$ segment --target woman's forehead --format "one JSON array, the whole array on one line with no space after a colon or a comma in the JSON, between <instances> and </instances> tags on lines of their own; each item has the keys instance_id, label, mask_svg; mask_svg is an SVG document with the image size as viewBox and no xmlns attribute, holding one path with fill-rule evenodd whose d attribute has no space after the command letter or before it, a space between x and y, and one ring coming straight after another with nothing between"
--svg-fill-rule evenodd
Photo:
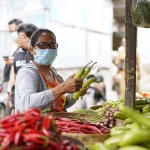
<instances>
[{"instance_id":1,"label":"woman's forehead","mask_svg":"<svg viewBox=\"0 0 150 150\"><path fill-rule=\"evenodd\" d=\"M55 42L55 38L53 34L44 32L40 34L38 38L38 42Z\"/></svg>"}]
</instances>

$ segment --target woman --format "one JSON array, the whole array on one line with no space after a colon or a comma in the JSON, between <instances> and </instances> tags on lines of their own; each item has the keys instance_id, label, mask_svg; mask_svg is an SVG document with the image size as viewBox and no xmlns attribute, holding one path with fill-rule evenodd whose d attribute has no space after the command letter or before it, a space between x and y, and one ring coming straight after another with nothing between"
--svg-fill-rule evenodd
<instances>
[{"instance_id":1,"label":"woman","mask_svg":"<svg viewBox=\"0 0 150 150\"><path fill-rule=\"evenodd\" d=\"M65 111L66 109L67 108L72 106L75 102L72 98L72 94L70 93L73 93L77 91L82 87L83 81L83 80L79 78L74 80L73 75L71 76L63 82L62 78L57 74L55 70L51 65L52 63L55 59L57 55L57 51L58 45L56 42L56 37L53 32L47 29L39 29L35 31L31 37L30 46L30 52L34 59L20 69L17 74L15 92L15 108L16 112L22 112L35 107L41 109L50 108L52 112L53 111ZM67 96L64 94L69 93Z\"/></svg>"}]
</instances>

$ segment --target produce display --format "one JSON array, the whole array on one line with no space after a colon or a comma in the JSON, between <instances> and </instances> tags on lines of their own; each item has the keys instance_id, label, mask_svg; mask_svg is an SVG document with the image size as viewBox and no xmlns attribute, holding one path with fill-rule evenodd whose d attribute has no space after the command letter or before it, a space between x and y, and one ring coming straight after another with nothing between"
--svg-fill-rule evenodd
<instances>
[{"instance_id":1,"label":"produce display","mask_svg":"<svg viewBox=\"0 0 150 150\"><path fill-rule=\"evenodd\" d=\"M125 124L122 126L120 126L112 128L110 133L111 135L111 137L106 140L105 141L103 144L95 144L89 147L89 150L149 150L150 148L150 121L149 116L150 118L150 113L147 113L143 114L140 112L129 107L123 106L120 108L121 113L130 121ZM125 118L124 122L126 120Z\"/></svg>"},{"instance_id":2,"label":"produce display","mask_svg":"<svg viewBox=\"0 0 150 150\"><path fill-rule=\"evenodd\" d=\"M38 109L31 109L21 114L12 115L4 118L5 119L0 120L0 150L80 150L80 147L61 136L61 132L60 130L55 123L55 119L52 116L48 115L42 115Z\"/></svg>"},{"instance_id":3,"label":"produce display","mask_svg":"<svg viewBox=\"0 0 150 150\"><path fill-rule=\"evenodd\" d=\"M107 127L102 126L99 124L97 124L89 122L85 122L78 119L74 119L64 118L57 117L55 118L57 126L59 127L61 132L77 133L82 134L106 134L110 133L110 129L106 128Z\"/></svg>"},{"instance_id":4,"label":"produce display","mask_svg":"<svg viewBox=\"0 0 150 150\"><path fill-rule=\"evenodd\" d=\"M48 109L41 111L35 108L29 110L24 113L13 115L3 118L0 122L0 150L65 150L79 150L83 149L82 144L84 143L87 147L88 150L146 150L150 149L150 93L144 92L136 96L135 105L135 109L124 106L124 98L117 101L110 100L101 105L96 109L78 109L72 113L71 112L69 116L65 115L69 113L66 112L64 113L58 112L67 116L61 117L57 116L56 113L50 113ZM89 80L85 81L82 87L85 88L89 86L93 82L95 82L95 78L90 78ZM83 78L87 75L91 68L89 67L85 75L84 74L82 69L78 72ZM70 137L76 137L78 142L83 141L79 145L71 141ZM116 126L116 119L122 120L121 126ZM74 93L74 96L79 98L81 93L82 88L79 92ZM89 135L94 140L83 140L80 136L82 134L84 139L88 138ZM75 114L72 117L71 114ZM63 136L67 134L67 137Z\"/></svg>"},{"instance_id":5,"label":"produce display","mask_svg":"<svg viewBox=\"0 0 150 150\"><path fill-rule=\"evenodd\" d=\"M132 16L133 24L138 27L141 27L150 28L150 16L149 18L150 14L150 1L148 0L133 0L131 12Z\"/></svg>"},{"instance_id":6,"label":"produce display","mask_svg":"<svg viewBox=\"0 0 150 150\"><path fill-rule=\"evenodd\" d=\"M77 118L83 121L83 120L85 121L89 121L94 123L98 123L102 126L109 128L113 128L111 127L115 126L114 113L119 111L119 109L118 108L123 105L123 101L122 100L118 101L113 101L109 100L111 101L106 101L100 108L96 110L88 109L78 109L75 111L73 112L78 113L79 113L79 115L73 118ZM83 114L87 115L87 118L86 116L82 117Z\"/></svg>"}]
</instances>

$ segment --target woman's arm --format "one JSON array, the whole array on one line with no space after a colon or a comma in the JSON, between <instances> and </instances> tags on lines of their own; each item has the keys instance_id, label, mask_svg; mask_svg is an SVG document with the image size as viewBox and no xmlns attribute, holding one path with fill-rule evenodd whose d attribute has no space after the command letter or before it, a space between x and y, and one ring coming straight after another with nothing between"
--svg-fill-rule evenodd
<instances>
[{"instance_id":1,"label":"woman's arm","mask_svg":"<svg viewBox=\"0 0 150 150\"><path fill-rule=\"evenodd\" d=\"M21 104L23 105L23 109L25 109L21 111L27 110L31 108L36 107L41 109L47 106L48 105L57 98L64 94L63 88L60 87L63 85L57 86L57 87L53 89L55 93L55 97L52 90L47 90L40 92L38 92L38 88L39 86L43 86L41 80L40 82L39 78L34 71L28 68L26 69L22 69L19 73L17 77L16 84L16 91L15 91L18 96L16 94L16 102L21 100ZM21 99L17 99L17 97L21 97L19 98Z\"/></svg>"},{"instance_id":2,"label":"woman's arm","mask_svg":"<svg viewBox=\"0 0 150 150\"><path fill-rule=\"evenodd\" d=\"M35 74L33 69L26 68L28 69L22 69L18 74L16 81L16 92L15 90L16 98L16 102L21 100L21 105L23 105L23 109L25 109L20 111L22 111L27 110L31 108L36 107L42 109L46 107L53 101L57 98L61 96L66 93L73 93L79 90L81 87L83 83L83 79L74 79L73 77L74 75L71 76L66 79L65 82L64 82L60 84L56 87L52 89L43 91L42 92L38 92L38 87L40 86L44 86L41 84L43 84L39 79L39 77L36 73ZM69 100L71 103L69 101L68 105L69 106L74 104L75 103L74 100L70 100L73 99L69 96L70 97Z\"/></svg>"}]
</instances>

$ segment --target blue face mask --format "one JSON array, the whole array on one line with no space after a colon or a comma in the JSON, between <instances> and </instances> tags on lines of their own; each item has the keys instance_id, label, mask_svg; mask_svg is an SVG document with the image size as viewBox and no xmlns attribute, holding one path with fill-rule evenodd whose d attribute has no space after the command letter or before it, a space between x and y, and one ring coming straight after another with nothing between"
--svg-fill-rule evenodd
<instances>
[{"instance_id":1,"label":"blue face mask","mask_svg":"<svg viewBox=\"0 0 150 150\"><path fill-rule=\"evenodd\" d=\"M12 40L14 40L18 38L18 34L17 31L12 32L10 34L10 38L11 36Z\"/></svg>"},{"instance_id":2,"label":"blue face mask","mask_svg":"<svg viewBox=\"0 0 150 150\"><path fill-rule=\"evenodd\" d=\"M34 60L39 64L45 66L52 64L52 63L55 59L57 55L57 49L37 49L39 50L35 50L36 54L34 57Z\"/></svg>"}]
</instances>

